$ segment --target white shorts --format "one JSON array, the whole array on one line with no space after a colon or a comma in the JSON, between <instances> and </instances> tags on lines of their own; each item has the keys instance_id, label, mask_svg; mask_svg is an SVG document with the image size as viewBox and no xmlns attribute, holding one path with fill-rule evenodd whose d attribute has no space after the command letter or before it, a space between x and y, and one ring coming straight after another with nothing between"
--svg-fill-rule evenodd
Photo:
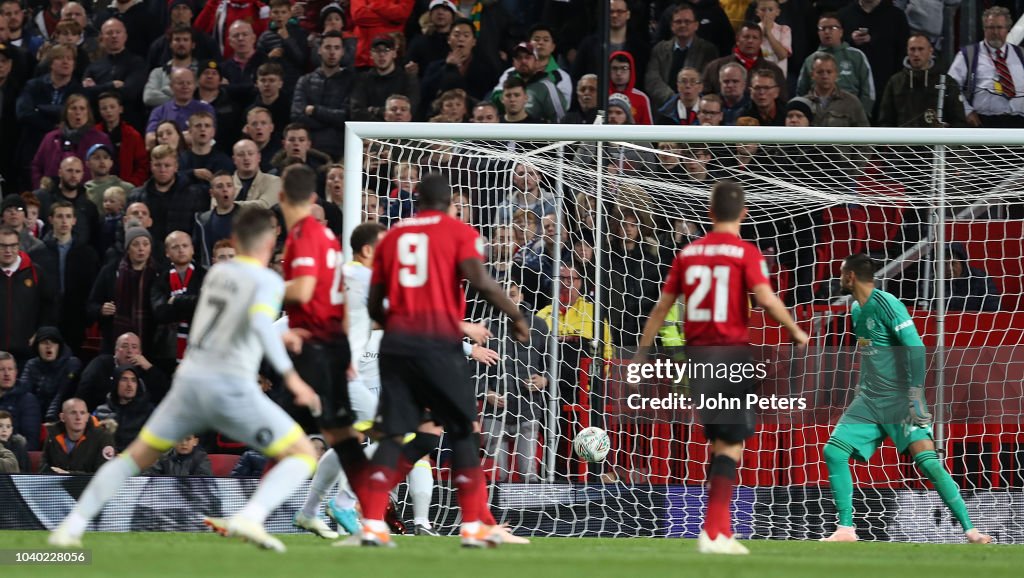
<instances>
[{"instance_id":1,"label":"white shorts","mask_svg":"<svg viewBox=\"0 0 1024 578\"><path fill-rule=\"evenodd\" d=\"M183 374L180 369L168 394L154 412L140 433L140 439L157 450L165 451L190 434L200 434L212 429L273 457L289 447L305 434L302 429L286 412L263 393L255 381L244 380L232 375L202 374Z\"/></svg>"},{"instance_id":2,"label":"white shorts","mask_svg":"<svg viewBox=\"0 0 1024 578\"><path fill-rule=\"evenodd\" d=\"M375 383L369 383L361 378L355 380L351 380L348 384L351 407L356 417L357 422L372 421L375 419L378 407L380 390L380 386L379 381Z\"/></svg>"}]
</instances>

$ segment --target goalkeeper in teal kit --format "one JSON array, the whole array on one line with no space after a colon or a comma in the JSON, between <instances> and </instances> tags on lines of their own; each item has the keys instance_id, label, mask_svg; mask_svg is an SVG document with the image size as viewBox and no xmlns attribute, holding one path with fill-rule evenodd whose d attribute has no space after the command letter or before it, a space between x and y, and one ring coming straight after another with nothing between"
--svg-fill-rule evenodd
<instances>
[{"instance_id":1,"label":"goalkeeper in teal kit","mask_svg":"<svg viewBox=\"0 0 1024 578\"><path fill-rule=\"evenodd\" d=\"M888 436L899 452L911 454L919 471L927 477L965 531L967 542L987 544L992 539L973 527L958 488L936 455L931 426L931 415L927 409L924 392L926 366L924 345L906 308L892 295L874 287L872 260L862 253L846 258L841 271L841 286L844 292L853 296L851 316L861 355L861 371L857 395L837 424L823 451L839 519L837 531L822 541L849 542L857 540L853 522L852 494L853 486L849 463L852 457L866 462Z\"/></svg>"}]
</instances>

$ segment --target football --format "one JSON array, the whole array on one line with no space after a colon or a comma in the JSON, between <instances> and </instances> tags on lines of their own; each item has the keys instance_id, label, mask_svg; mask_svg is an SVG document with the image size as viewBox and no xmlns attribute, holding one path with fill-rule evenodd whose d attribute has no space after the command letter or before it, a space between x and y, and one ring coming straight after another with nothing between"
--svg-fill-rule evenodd
<instances>
[{"instance_id":1,"label":"football","mask_svg":"<svg viewBox=\"0 0 1024 578\"><path fill-rule=\"evenodd\" d=\"M603 429L591 426L581 430L576 436L573 443L575 453L584 461L594 463L603 461L610 450L610 440L608 435Z\"/></svg>"}]
</instances>

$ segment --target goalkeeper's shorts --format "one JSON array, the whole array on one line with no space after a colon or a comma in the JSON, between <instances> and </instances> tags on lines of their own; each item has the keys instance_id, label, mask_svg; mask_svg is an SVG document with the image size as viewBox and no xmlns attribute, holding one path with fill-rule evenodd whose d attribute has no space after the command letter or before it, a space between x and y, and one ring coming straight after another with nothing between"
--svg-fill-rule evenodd
<instances>
[{"instance_id":1,"label":"goalkeeper's shorts","mask_svg":"<svg viewBox=\"0 0 1024 578\"><path fill-rule=\"evenodd\" d=\"M847 443L854 448L853 457L861 461L868 461L873 454L887 437L891 438L899 453L906 453L907 449L911 443L922 440L933 440L932 426L922 426L914 424L884 424L861 422L846 419L845 413L833 431L831 438Z\"/></svg>"}]
</instances>

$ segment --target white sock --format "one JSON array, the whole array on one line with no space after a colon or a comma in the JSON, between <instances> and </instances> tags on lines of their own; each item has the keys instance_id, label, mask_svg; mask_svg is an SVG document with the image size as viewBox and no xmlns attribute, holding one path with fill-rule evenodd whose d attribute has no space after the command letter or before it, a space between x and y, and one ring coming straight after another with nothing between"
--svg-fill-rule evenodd
<instances>
[{"instance_id":1,"label":"white sock","mask_svg":"<svg viewBox=\"0 0 1024 578\"><path fill-rule=\"evenodd\" d=\"M409 492L412 503L414 518L414 523L430 528L429 511L433 490L433 479L430 462L421 458L414 466L408 476Z\"/></svg>"},{"instance_id":2,"label":"white sock","mask_svg":"<svg viewBox=\"0 0 1024 578\"><path fill-rule=\"evenodd\" d=\"M138 474L140 470L138 466L132 458L125 453L107 462L96 473L81 496L78 502L63 524L66 529L72 536L79 537L84 533L89 522L102 510L104 506L116 493L126 480Z\"/></svg>"},{"instance_id":3,"label":"white sock","mask_svg":"<svg viewBox=\"0 0 1024 578\"><path fill-rule=\"evenodd\" d=\"M313 518L319 515L320 506L331 487L340 477L344 478L339 461L333 448L330 448L319 460L316 471L313 476L310 488L301 511L304 516Z\"/></svg>"},{"instance_id":4,"label":"white sock","mask_svg":"<svg viewBox=\"0 0 1024 578\"><path fill-rule=\"evenodd\" d=\"M270 513L282 504L302 481L309 478L313 474L314 466L312 458L305 456L289 456L277 464L263 479L246 505L237 515L262 524Z\"/></svg>"}]
</instances>

